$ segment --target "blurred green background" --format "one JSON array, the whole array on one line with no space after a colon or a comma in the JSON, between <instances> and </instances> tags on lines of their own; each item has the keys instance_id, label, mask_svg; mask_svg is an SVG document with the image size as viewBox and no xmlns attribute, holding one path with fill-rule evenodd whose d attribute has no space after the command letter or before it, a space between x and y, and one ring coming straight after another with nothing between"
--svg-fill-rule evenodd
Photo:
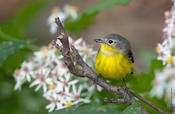
<instances>
[{"instance_id":1,"label":"blurred green background","mask_svg":"<svg viewBox=\"0 0 175 114\"><path fill-rule=\"evenodd\" d=\"M86 10L95 4L101 2L101 0L59 0L0 0L0 42L6 41L10 40L14 38L16 39L27 40L33 41L33 43L26 48L17 53L9 58L1 65L0 70L0 113L3 114L43 113L47 113L45 107L48 103L42 96L42 92L34 92L33 88L28 88L28 84L25 84L22 89L22 91L14 91L15 82L12 74L16 68L19 68L21 63L31 55L33 51L37 50L39 46L47 45L56 38L56 35L51 35L49 32L49 27L47 24L47 20L51 12L52 8L57 7L61 8L66 4L74 5L78 7L78 12L80 13ZM98 14L95 22L86 29L83 29L75 34L68 32L73 35L75 39L81 37L85 39L88 44L93 44L96 50L98 47L92 40L96 38L102 37L106 34L111 33L118 33L125 37L130 41L132 45L136 63L135 68L136 73L147 72L149 71L151 64L151 60L156 58L156 54L154 50L157 43L162 41L162 29L164 26L164 11L170 10L172 4L170 0L132 0L128 5L124 6L117 6L110 8L105 9ZM1 49L0 53L3 51Z\"/></svg>"}]
</instances>

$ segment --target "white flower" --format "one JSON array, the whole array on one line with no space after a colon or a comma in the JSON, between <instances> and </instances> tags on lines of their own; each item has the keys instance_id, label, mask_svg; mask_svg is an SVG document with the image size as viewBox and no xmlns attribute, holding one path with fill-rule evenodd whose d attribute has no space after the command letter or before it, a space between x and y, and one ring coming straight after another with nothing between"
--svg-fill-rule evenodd
<instances>
[{"instance_id":1,"label":"white flower","mask_svg":"<svg viewBox=\"0 0 175 114\"><path fill-rule=\"evenodd\" d=\"M171 91L171 87L173 92L174 90L175 92L175 68L169 67L165 67L165 69L164 70L160 72L156 72L155 76L156 76L153 82L153 88L150 93L150 96L153 96L151 97L155 96L160 99L164 96L162 95L165 95L165 98L170 100L169 98ZM174 93L173 95L173 99L175 99Z\"/></svg>"},{"instance_id":2,"label":"white flower","mask_svg":"<svg viewBox=\"0 0 175 114\"><path fill-rule=\"evenodd\" d=\"M90 56L95 56L97 52L92 49L91 47L87 46L85 42L84 42L82 38L79 38L79 39L75 41L76 42L69 40L73 43L69 45L74 45L77 50L79 50L79 53L82 57L85 62L90 54Z\"/></svg>"},{"instance_id":3,"label":"white flower","mask_svg":"<svg viewBox=\"0 0 175 114\"><path fill-rule=\"evenodd\" d=\"M57 103L57 107L56 110L61 110L59 109L67 108L61 103Z\"/></svg>"},{"instance_id":4,"label":"white flower","mask_svg":"<svg viewBox=\"0 0 175 114\"><path fill-rule=\"evenodd\" d=\"M165 89L164 85L160 85L162 86L158 86L157 88L153 88L150 93L150 94L152 97L155 96L160 99L160 97L161 99L164 93L164 89Z\"/></svg>"},{"instance_id":5,"label":"white flower","mask_svg":"<svg viewBox=\"0 0 175 114\"><path fill-rule=\"evenodd\" d=\"M47 69L42 69L37 72L36 73L36 80L30 84L30 87L32 87L36 85L37 85L37 88L34 90L37 91L42 87L43 87L43 91L46 92L47 90L47 84L51 84L52 82L51 83L51 78L48 77L48 75L50 71Z\"/></svg>"},{"instance_id":6,"label":"white flower","mask_svg":"<svg viewBox=\"0 0 175 114\"><path fill-rule=\"evenodd\" d=\"M80 102L88 103L91 101L89 99L85 99L86 98L82 99L84 98L81 98L81 93L83 89L83 87L81 84L78 89L79 90L77 90L75 85L72 86L73 92L73 96L74 100L75 100L73 104L76 104Z\"/></svg>"},{"instance_id":7,"label":"white flower","mask_svg":"<svg viewBox=\"0 0 175 114\"><path fill-rule=\"evenodd\" d=\"M33 66L33 63L29 63L25 62L22 64L22 68L23 68L20 72L19 76L20 74L20 76L25 78L26 76L27 81L30 82L31 80L31 75L33 74L32 70Z\"/></svg>"},{"instance_id":8,"label":"white flower","mask_svg":"<svg viewBox=\"0 0 175 114\"><path fill-rule=\"evenodd\" d=\"M63 91L63 89L64 85L59 81L55 80L52 80L56 83L49 84L49 90L43 94L46 94L44 95L45 97L54 95L59 93Z\"/></svg>"},{"instance_id":9,"label":"white flower","mask_svg":"<svg viewBox=\"0 0 175 114\"><path fill-rule=\"evenodd\" d=\"M16 83L14 89L17 90L21 90L21 87L23 83L24 82L20 80L16 80Z\"/></svg>"},{"instance_id":10,"label":"white flower","mask_svg":"<svg viewBox=\"0 0 175 114\"><path fill-rule=\"evenodd\" d=\"M71 16L72 19L76 19L78 16L77 11L77 7L68 5L65 5L64 7L64 11L67 16Z\"/></svg>"},{"instance_id":11,"label":"white flower","mask_svg":"<svg viewBox=\"0 0 175 114\"><path fill-rule=\"evenodd\" d=\"M173 0L173 5L171 11L166 11L165 14L165 23L166 25L164 29L163 30L163 36L164 40L162 44L158 44L158 45L156 48L157 51L159 55L157 59L162 61L165 67L163 70L163 71L158 72L155 74L155 78L153 82L153 88L150 93L151 96L155 96L159 98L165 97L166 101L170 102L171 90L172 88L172 92L174 92L175 91L175 54L174 52L175 48L175 0ZM175 97L174 93L172 95L173 106L175 106Z\"/></svg>"},{"instance_id":12,"label":"white flower","mask_svg":"<svg viewBox=\"0 0 175 114\"><path fill-rule=\"evenodd\" d=\"M57 100L56 96L52 96L52 98L50 98L51 103L45 107L47 108L45 109L49 109L49 112L52 112L55 108L57 105L59 103L55 101Z\"/></svg>"},{"instance_id":13,"label":"white flower","mask_svg":"<svg viewBox=\"0 0 175 114\"><path fill-rule=\"evenodd\" d=\"M20 70L18 69L16 69L14 73L14 77L16 82L14 89L17 90L21 90L21 85L23 84L24 76L20 76L19 73L20 75Z\"/></svg>"},{"instance_id":14,"label":"white flower","mask_svg":"<svg viewBox=\"0 0 175 114\"><path fill-rule=\"evenodd\" d=\"M57 65L54 69L53 71L56 70L59 76L67 75L68 74L68 70L65 64L61 61L57 59L57 60L54 61L58 64ZM68 75L68 77L69 77L69 76Z\"/></svg>"},{"instance_id":15,"label":"white flower","mask_svg":"<svg viewBox=\"0 0 175 114\"><path fill-rule=\"evenodd\" d=\"M152 97L154 96L158 96L156 97L161 98L162 97L164 93L164 89L166 88L166 83L163 81L167 79L166 74L165 72L156 72L156 76L153 82L153 85L154 87L150 93Z\"/></svg>"},{"instance_id":16,"label":"white flower","mask_svg":"<svg viewBox=\"0 0 175 114\"><path fill-rule=\"evenodd\" d=\"M52 12L48 19L48 24L50 27L50 32L51 34L55 34L57 30L57 26L55 22L55 18L58 17L60 18L61 22L63 22L64 25L64 21L69 17L73 19L76 19L78 16L77 11L77 7L68 5L66 5L65 4L64 9L62 12L59 8L56 8L52 9Z\"/></svg>"},{"instance_id":17,"label":"white flower","mask_svg":"<svg viewBox=\"0 0 175 114\"><path fill-rule=\"evenodd\" d=\"M78 81L79 80L75 80L71 81L70 79L71 77L69 73L65 74L67 75L61 76L59 77L59 81L60 80L62 84L67 85L73 85L77 83Z\"/></svg>"},{"instance_id":18,"label":"white flower","mask_svg":"<svg viewBox=\"0 0 175 114\"><path fill-rule=\"evenodd\" d=\"M51 34L55 34L57 30L57 26L55 22L55 18L58 17L59 17L62 22L66 19L67 16L66 16L64 12L60 11L59 8L54 8L53 10L52 8L52 13L49 17L48 20L48 24L50 27L50 32Z\"/></svg>"},{"instance_id":19,"label":"white flower","mask_svg":"<svg viewBox=\"0 0 175 114\"><path fill-rule=\"evenodd\" d=\"M21 87L22 85L25 81L26 79L29 83L31 81L31 77L33 74L32 67L33 69L33 63L29 63L25 62L22 64L22 69L18 70L20 69L15 70L14 76L16 83L15 87L13 88L16 90L21 90Z\"/></svg>"},{"instance_id":20,"label":"white flower","mask_svg":"<svg viewBox=\"0 0 175 114\"><path fill-rule=\"evenodd\" d=\"M82 97L83 95L86 99L90 99L91 98L95 88L95 85L93 85L89 86L89 85L85 83L84 85L83 83L83 88L87 88L87 90L88 92L82 94Z\"/></svg>"},{"instance_id":21,"label":"white flower","mask_svg":"<svg viewBox=\"0 0 175 114\"><path fill-rule=\"evenodd\" d=\"M43 60L45 56L46 57L48 55L48 51L50 51L46 48L48 47L42 47L40 51L34 52L34 54L35 58L34 56L35 61L42 62L44 62L40 60Z\"/></svg>"},{"instance_id":22,"label":"white flower","mask_svg":"<svg viewBox=\"0 0 175 114\"><path fill-rule=\"evenodd\" d=\"M81 78L81 79L77 77L72 75L68 70L68 69L64 63L64 59L60 52L54 46L50 44L49 46L45 46L40 49L39 51L35 52L34 51L34 56L30 57L28 62L24 62L21 67L21 69L15 71L14 76L14 77L16 81L15 90L21 88L22 84L26 82L26 80L30 83L30 87L36 86L35 91L37 91L42 88L43 92L43 97L49 101L50 101L50 104L46 106L46 110L47 108L51 113L53 110L57 110L70 107L71 106L80 102L87 103L89 103L95 87L92 83L85 78ZM83 38L81 38L75 41L69 36L70 45L74 45L77 49L80 54L83 58L85 62L91 66L93 66L94 54L95 56L93 49L86 44L83 40ZM56 43L62 46L58 39ZM64 21L67 17L67 15L66 14L66 18L62 18ZM52 17L50 17L50 21ZM26 65L28 69L26 69ZM69 16L71 16L70 13ZM59 13L61 12L60 10ZM28 71L30 72L25 72Z\"/></svg>"}]
</instances>

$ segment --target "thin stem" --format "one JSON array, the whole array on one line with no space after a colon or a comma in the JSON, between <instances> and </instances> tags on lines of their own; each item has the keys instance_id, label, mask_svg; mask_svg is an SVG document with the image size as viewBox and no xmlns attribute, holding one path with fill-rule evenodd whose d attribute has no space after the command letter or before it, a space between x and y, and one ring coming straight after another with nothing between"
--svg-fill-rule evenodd
<instances>
[{"instance_id":1,"label":"thin stem","mask_svg":"<svg viewBox=\"0 0 175 114\"><path fill-rule=\"evenodd\" d=\"M165 112L163 111L158 107L152 103L141 96L137 94L131 90L128 89L128 92L133 96L137 98L150 106L156 110L163 114L165 114Z\"/></svg>"}]
</instances>

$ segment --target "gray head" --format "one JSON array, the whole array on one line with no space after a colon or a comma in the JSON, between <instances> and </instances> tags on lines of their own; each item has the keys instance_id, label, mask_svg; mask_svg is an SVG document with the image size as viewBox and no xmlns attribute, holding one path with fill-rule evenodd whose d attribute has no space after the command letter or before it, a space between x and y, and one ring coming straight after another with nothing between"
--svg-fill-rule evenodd
<instances>
[{"instance_id":1,"label":"gray head","mask_svg":"<svg viewBox=\"0 0 175 114\"><path fill-rule=\"evenodd\" d=\"M120 50L124 52L129 52L131 50L131 46L128 40L118 34L109 34L104 37L105 38L100 39L96 39L94 40L98 43L103 43L109 46L118 48Z\"/></svg>"}]
</instances>

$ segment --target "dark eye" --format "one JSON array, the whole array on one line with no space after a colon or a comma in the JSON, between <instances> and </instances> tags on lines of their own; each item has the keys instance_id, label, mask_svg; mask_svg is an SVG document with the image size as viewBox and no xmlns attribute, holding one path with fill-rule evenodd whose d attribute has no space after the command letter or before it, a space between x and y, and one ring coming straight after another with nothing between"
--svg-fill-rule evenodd
<instances>
[{"instance_id":1,"label":"dark eye","mask_svg":"<svg viewBox=\"0 0 175 114\"><path fill-rule=\"evenodd\" d=\"M109 40L108 43L111 44L114 42L111 40Z\"/></svg>"}]
</instances>

